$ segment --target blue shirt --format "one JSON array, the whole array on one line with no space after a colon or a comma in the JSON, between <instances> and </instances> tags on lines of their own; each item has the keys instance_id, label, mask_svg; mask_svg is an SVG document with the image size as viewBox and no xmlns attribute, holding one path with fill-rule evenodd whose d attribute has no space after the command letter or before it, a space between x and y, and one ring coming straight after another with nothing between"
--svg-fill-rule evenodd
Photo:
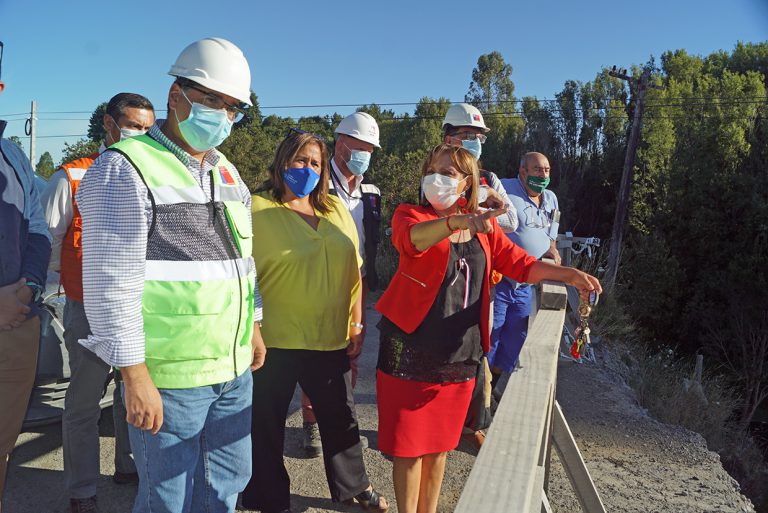
<instances>
[{"instance_id":1,"label":"blue shirt","mask_svg":"<svg viewBox=\"0 0 768 513\"><path fill-rule=\"evenodd\" d=\"M21 276L44 287L51 248L50 237L40 202L34 173L28 160L21 149L13 143L1 138L7 122L0 120L0 287L18 281ZM36 312L34 308L30 316Z\"/></svg>"},{"instance_id":2,"label":"blue shirt","mask_svg":"<svg viewBox=\"0 0 768 513\"><path fill-rule=\"evenodd\" d=\"M517 212L518 220L518 228L512 233L507 233L508 237L517 245L521 247L532 256L538 259L550 249L552 240L556 240L559 226L558 220L559 212L557 197L552 191L544 190L540 197L540 205L536 205L531 199L519 177L511 179L502 179L501 182Z\"/></svg>"}]
</instances>

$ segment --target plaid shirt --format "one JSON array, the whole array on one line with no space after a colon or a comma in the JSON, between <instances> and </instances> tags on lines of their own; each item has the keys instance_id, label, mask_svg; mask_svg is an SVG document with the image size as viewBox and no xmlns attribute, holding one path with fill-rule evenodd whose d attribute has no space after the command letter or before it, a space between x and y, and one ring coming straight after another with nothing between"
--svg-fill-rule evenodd
<instances>
[{"instance_id":1,"label":"plaid shirt","mask_svg":"<svg viewBox=\"0 0 768 513\"><path fill-rule=\"evenodd\" d=\"M143 328L142 303L145 276L147 241L152 215L152 207L147 188L130 162L120 153L107 151L100 156L89 169L79 187L76 198L83 220L83 285L85 309L93 335L79 342L111 366L122 367L143 363L145 359L145 337ZM220 159L215 150L210 150L205 154L202 165L164 135L160 129L165 120L158 120L147 134L174 154L187 168L206 195L210 197L210 180L205 179ZM242 200L250 214L251 194L233 167ZM262 321L262 300L256 279L254 291L255 321ZM255 264L251 259L251 271L256 275Z\"/></svg>"}]
</instances>

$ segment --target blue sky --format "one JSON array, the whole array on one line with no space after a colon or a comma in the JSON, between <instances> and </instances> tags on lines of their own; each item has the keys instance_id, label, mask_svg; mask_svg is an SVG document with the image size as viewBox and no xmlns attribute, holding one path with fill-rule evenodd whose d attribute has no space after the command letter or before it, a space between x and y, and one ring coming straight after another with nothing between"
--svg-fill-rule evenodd
<instances>
[{"instance_id":1,"label":"blue sky","mask_svg":"<svg viewBox=\"0 0 768 513\"><path fill-rule=\"evenodd\" d=\"M39 114L37 156L48 150L58 163L64 142L75 142L78 138L42 137L86 133L90 112L120 90L144 94L159 108L164 108L171 79L165 74L183 47L207 35L228 38L242 48L252 68L252 86L263 106L415 102L424 95L462 101L479 55L498 50L512 67L517 96L553 97L567 79L590 80L604 66L628 67L669 50L684 48L690 53L704 55L720 49L731 50L737 41L754 42L768 41L768 0L646 0L642 2L594 0L485 1L365 1L309 2L301 0L273 2L216 0L108 2L47 0L0 0L0 38L5 44L2 76L7 88L0 98L0 118L11 120L5 135L23 135L23 115L7 116L29 111L31 99L37 100ZM354 111L354 106L319 109L264 109L265 114L298 115ZM412 111L414 106L395 107L396 112Z\"/></svg>"}]
</instances>

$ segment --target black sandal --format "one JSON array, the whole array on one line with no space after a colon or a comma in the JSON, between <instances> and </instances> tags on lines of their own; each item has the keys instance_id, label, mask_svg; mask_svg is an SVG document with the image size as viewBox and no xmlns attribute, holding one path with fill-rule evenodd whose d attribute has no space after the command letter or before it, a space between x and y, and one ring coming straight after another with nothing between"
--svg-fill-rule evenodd
<instances>
[{"instance_id":1,"label":"black sandal","mask_svg":"<svg viewBox=\"0 0 768 513\"><path fill-rule=\"evenodd\" d=\"M380 494L372 488L362 492L354 497L354 499L349 499L343 502L348 505L353 503L356 500L359 505L365 510L383 513L387 511L389 508L388 502L385 497ZM382 498L388 504L382 508L381 502Z\"/></svg>"}]
</instances>

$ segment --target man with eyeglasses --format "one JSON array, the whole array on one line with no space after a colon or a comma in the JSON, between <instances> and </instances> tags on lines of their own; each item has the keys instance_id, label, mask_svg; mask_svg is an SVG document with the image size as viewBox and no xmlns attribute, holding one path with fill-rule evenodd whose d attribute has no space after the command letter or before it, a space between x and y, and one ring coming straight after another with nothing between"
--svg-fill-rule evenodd
<instances>
[{"instance_id":1,"label":"man with eyeglasses","mask_svg":"<svg viewBox=\"0 0 768 513\"><path fill-rule=\"evenodd\" d=\"M111 366L119 367L124 381L124 395L130 441L139 476L138 492L132 513L190 511L232 512L251 475L251 442L252 371L262 367L266 352L260 333L261 302L252 255L251 195L235 168L216 148L227 138L244 105L250 105L250 68L240 48L222 38L206 38L185 47L168 73L176 78L168 94L168 120L158 120L146 134L124 140L108 148L87 171L76 195L83 221L83 288L85 309L93 334L79 342Z\"/></svg>"},{"instance_id":2,"label":"man with eyeglasses","mask_svg":"<svg viewBox=\"0 0 768 513\"><path fill-rule=\"evenodd\" d=\"M0 384L0 484L0 509L5 484L8 460L20 431L27 408L27 403L34 383L40 335L39 300L46 281L46 271L51 249L50 237L39 201L34 172L27 157L19 146L2 137L8 122L0 120ZM0 41L0 74L2 63L3 43ZM6 85L0 79L0 94Z\"/></svg>"},{"instance_id":3,"label":"man with eyeglasses","mask_svg":"<svg viewBox=\"0 0 768 513\"><path fill-rule=\"evenodd\" d=\"M98 152L64 164L52 176L42 196L42 202L53 243L52 255L49 270L60 273L60 281L66 296L64 315L64 338L68 353L70 380L66 391L64 412L62 418L62 434L64 461L64 481L70 497L70 512L75 513L93 511L96 507L97 482L100 476L100 463L98 426L101 413L100 401L110 377L111 367L93 353L79 344L78 340L89 336L90 330L83 303L82 282L82 222L75 196L78 187L90 165L106 148L123 139L143 134L152 126L155 118L153 104L143 96L133 93L118 93L109 100L102 122L106 137ZM117 484L134 484L139 481L131 454L119 383L116 379L113 407L115 434L115 448L113 481Z\"/></svg>"},{"instance_id":4,"label":"man with eyeglasses","mask_svg":"<svg viewBox=\"0 0 768 513\"><path fill-rule=\"evenodd\" d=\"M519 225L514 232L506 234L514 243L536 258L551 258L559 265L561 260L556 245L560 214L556 195L547 188L550 182L550 165L546 156L537 152L527 152L521 159L518 177L501 181L517 213ZM488 357L493 377L492 384L494 389L502 373L512 372L516 367L519 355L526 337L532 302L532 293L530 285L516 282L505 277L496 286L490 351Z\"/></svg>"},{"instance_id":5,"label":"man with eyeglasses","mask_svg":"<svg viewBox=\"0 0 768 513\"><path fill-rule=\"evenodd\" d=\"M480 160L482 153L482 147L487 140L486 134L491 130L486 126L481 112L475 106L465 103L459 103L451 106L446 113L442 125L445 144L461 147L471 152L476 159ZM479 202L483 203L490 196L494 197L497 203L511 207L509 199L499 179L495 173L481 168L480 173L481 182L483 186L479 192ZM515 212L510 211L506 214L497 218L500 228L506 233L514 232L517 227Z\"/></svg>"}]
</instances>

